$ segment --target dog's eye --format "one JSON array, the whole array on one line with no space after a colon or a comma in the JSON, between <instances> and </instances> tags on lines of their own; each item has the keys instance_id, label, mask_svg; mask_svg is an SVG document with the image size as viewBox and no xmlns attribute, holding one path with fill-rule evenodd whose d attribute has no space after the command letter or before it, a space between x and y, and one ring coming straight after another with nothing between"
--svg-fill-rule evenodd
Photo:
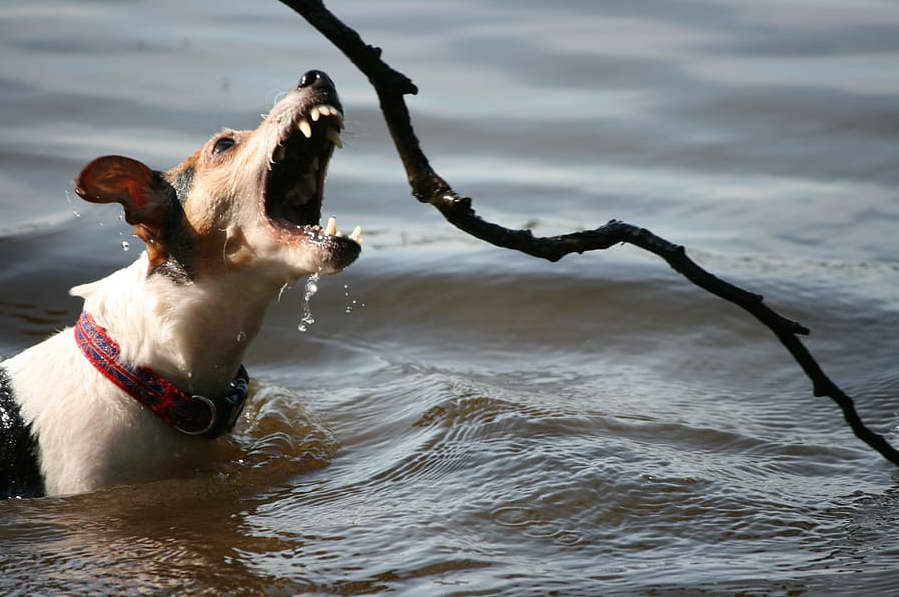
<instances>
[{"instance_id":1,"label":"dog's eye","mask_svg":"<svg viewBox=\"0 0 899 597\"><path fill-rule=\"evenodd\" d=\"M217 154L227 150L234 146L235 142L234 138L228 137L222 137L216 141L212 149L212 154Z\"/></svg>"}]
</instances>

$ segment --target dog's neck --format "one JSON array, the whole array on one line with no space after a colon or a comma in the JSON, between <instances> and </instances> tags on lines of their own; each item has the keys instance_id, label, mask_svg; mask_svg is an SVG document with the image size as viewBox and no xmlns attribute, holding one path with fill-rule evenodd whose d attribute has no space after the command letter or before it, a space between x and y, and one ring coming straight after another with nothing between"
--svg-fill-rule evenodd
<instances>
[{"instance_id":1,"label":"dog's neck","mask_svg":"<svg viewBox=\"0 0 899 597\"><path fill-rule=\"evenodd\" d=\"M249 342L256 336L266 309L277 294L278 286L271 280L260 280L260 276L235 272L213 278L187 282L173 280L163 275L148 275L148 261L145 253L134 263L96 282L72 288L71 294L85 298L84 307L121 347L121 356L129 365L150 367L189 393L216 395L224 392L238 370Z\"/></svg>"}]
</instances>

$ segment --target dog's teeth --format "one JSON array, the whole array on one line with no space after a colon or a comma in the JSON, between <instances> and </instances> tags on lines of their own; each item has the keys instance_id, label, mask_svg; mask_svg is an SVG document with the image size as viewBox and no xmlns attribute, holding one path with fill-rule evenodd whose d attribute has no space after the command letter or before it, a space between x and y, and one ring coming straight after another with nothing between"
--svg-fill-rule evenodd
<instances>
[{"instance_id":1,"label":"dog's teeth","mask_svg":"<svg viewBox=\"0 0 899 597\"><path fill-rule=\"evenodd\" d=\"M362 245L362 227L357 225L349 236L350 239Z\"/></svg>"},{"instance_id":2,"label":"dog's teeth","mask_svg":"<svg viewBox=\"0 0 899 597\"><path fill-rule=\"evenodd\" d=\"M299 128L302 132L306 138L311 138L312 134L312 130L309 122L303 119L299 123Z\"/></svg>"},{"instance_id":3,"label":"dog's teeth","mask_svg":"<svg viewBox=\"0 0 899 597\"><path fill-rule=\"evenodd\" d=\"M328 128L326 133L327 137L333 144L339 148L343 147L342 141L339 133L336 129L332 128Z\"/></svg>"},{"instance_id":4,"label":"dog's teeth","mask_svg":"<svg viewBox=\"0 0 899 597\"><path fill-rule=\"evenodd\" d=\"M326 229L326 234L330 235L334 235L337 231L337 227L336 218L332 216L328 219Z\"/></svg>"},{"instance_id":5,"label":"dog's teeth","mask_svg":"<svg viewBox=\"0 0 899 597\"><path fill-rule=\"evenodd\" d=\"M313 107L310 111L310 116L313 122L314 121L318 121L320 116L320 112L318 108L319 107Z\"/></svg>"},{"instance_id":6,"label":"dog's teeth","mask_svg":"<svg viewBox=\"0 0 899 597\"><path fill-rule=\"evenodd\" d=\"M320 112L323 114L329 115L334 117L339 127L343 129L343 116L342 112L333 106L327 105L323 105L318 107Z\"/></svg>"}]
</instances>

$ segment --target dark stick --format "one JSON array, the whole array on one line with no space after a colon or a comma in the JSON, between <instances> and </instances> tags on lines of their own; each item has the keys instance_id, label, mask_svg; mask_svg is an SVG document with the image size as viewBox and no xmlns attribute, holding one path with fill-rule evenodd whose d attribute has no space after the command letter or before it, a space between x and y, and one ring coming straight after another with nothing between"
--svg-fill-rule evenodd
<instances>
[{"instance_id":1,"label":"dark stick","mask_svg":"<svg viewBox=\"0 0 899 597\"><path fill-rule=\"evenodd\" d=\"M382 111L406 171L413 196L436 207L447 221L468 234L497 246L515 250L554 262L570 253L606 249L619 243L629 243L660 256L676 271L701 288L748 311L770 329L791 354L812 382L814 396L828 396L837 403L855 435L898 467L899 453L880 435L867 428L858 415L853 400L828 378L797 335L807 335L809 330L797 322L787 319L765 305L762 296L745 291L707 272L688 257L684 248L659 237L647 230L614 219L597 229L551 237L536 237L528 230L509 229L482 219L473 211L471 198L458 195L447 182L434 171L421 148L412 126L404 95L417 93L417 88L409 78L393 69L382 60L380 48L367 45L356 32L333 15L320 0L279 0L298 13L344 53L368 78L377 93Z\"/></svg>"}]
</instances>

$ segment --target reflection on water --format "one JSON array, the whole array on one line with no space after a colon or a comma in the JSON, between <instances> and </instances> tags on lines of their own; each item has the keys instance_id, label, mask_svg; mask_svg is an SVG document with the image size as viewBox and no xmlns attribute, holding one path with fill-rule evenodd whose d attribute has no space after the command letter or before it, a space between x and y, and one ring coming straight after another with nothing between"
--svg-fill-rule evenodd
<instances>
[{"instance_id":1,"label":"reflection on water","mask_svg":"<svg viewBox=\"0 0 899 597\"><path fill-rule=\"evenodd\" d=\"M84 495L0 503L0 586L9 594L99 593L509 595L884 595L895 591L897 483L893 469L851 436L831 402L817 398L781 346L745 313L691 287L660 263L627 246L550 264L479 245L412 200L367 82L331 47L279 4L230 5L163 2L36 2L0 13L0 157L0 354L11 354L73 321L81 306L66 291L135 259L137 246L115 210L66 200L72 176L96 155L122 153L168 168L222 126L246 127L307 68L327 69L341 91L349 129L329 176L326 210L364 223L367 250L346 273L285 288L249 353L254 393L240 426L209 470L185 471L181 478ZM513 11L500 2L353 2L332 6L422 88L410 101L419 134L436 167L490 219L548 234L594 227L617 216L683 244L708 269L764 295L774 308L812 328L809 345L830 376L856 398L864 420L897 444L899 281L896 190L899 11L892 3L774 2L527 3Z\"/></svg>"}]
</instances>

